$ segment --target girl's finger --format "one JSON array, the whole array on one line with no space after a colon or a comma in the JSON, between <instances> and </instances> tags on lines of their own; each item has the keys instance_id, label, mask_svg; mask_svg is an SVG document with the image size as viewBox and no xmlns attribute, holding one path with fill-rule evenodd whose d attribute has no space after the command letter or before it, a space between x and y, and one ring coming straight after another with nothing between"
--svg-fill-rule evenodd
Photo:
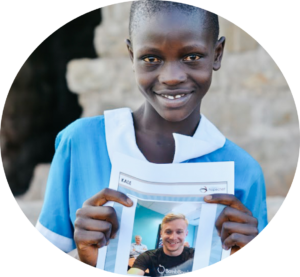
<instances>
[{"instance_id":1,"label":"girl's finger","mask_svg":"<svg viewBox=\"0 0 300 277\"><path fill-rule=\"evenodd\" d=\"M250 215L252 215L251 211L244 206L241 201L234 196L235 195L227 194L211 194L213 195L208 195L204 197L205 202L209 203L222 204L234 208Z\"/></svg>"},{"instance_id":2,"label":"girl's finger","mask_svg":"<svg viewBox=\"0 0 300 277\"><path fill-rule=\"evenodd\" d=\"M88 231L94 231L101 232L105 234L106 241L109 241L111 235L112 225L111 223L107 221L97 220L90 218L89 218L80 217L75 220L75 227L78 228Z\"/></svg>"},{"instance_id":3,"label":"girl's finger","mask_svg":"<svg viewBox=\"0 0 300 277\"><path fill-rule=\"evenodd\" d=\"M233 208L231 207L225 207L217 219L215 225L218 231L221 232L222 226L225 222L231 221L232 222L243 223L247 223L256 227L258 226L258 222L257 219L252 216L241 211Z\"/></svg>"},{"instance_id":4,"label":"girl's finger","mask_svg":"<svg viewBox=\"0 0 300 277\"><path fill-rule=\"evenodd\" d=\"M112 201L117 202L125 206L129 206L128 207L132 206L133 203L130 198L125 195L124 193L114 190L107 188L104 189L90 198L84 202L83 207L86 206L101 206L108 202L108 201Z\"/></svg>"},{"instance_id":5,"label":"girl's finger","mask_svg":"<svg viewBox=\"0 0 300 277\"><path fill-rule=\"evenodd\" d=\"M111 227L111 236L115 235L119 227L119 225L116 213L114 208L109 206L86 206L82 208L77 210L76 214L76 218L89 218L101 221L105 221L109 222L112 226Z\"/></svg>"},{"instance_id":6,"label":"girl's finger","mask_svg":"<svg viewBox=\"0 0 300 277\"><path fill-rule=\"evenodd\" d=\"M250 236L244 235L242 234L234 233L232 234L226 238L222 245L222 247L226 250L227 250L233 247L235 248L237 247L241 248L243 247L251 241L255 236Z\"/></svg>"},{"instance_id":7,"label":"girl's finger","mask_svg":"<svg viewBox=\"0 0 300 277\"><path fill-rule=\"evenodd\" d=\"M229 237L233 234L237 234L249 236L253 236L254 237L258 235L258 231L257 228L251 225L241 223L231 222L225 222L222 227L221 236L221 241L223 242Z\"/></svg>"},{"instance_id":8,"label":"girl's finger","mask_svg":"<svg viewBox=\"0 0 300 277\"><path fill-rule=\"evenodd\" d=\"M81 229L75 229L74 236L77 246L77 247L79 250L86 249L90 247L94 247L96 246L99 248L106 245L106 241L107 243L105 236L102 232L90 231L85 230Z\"/></svg>"}]
</instances>

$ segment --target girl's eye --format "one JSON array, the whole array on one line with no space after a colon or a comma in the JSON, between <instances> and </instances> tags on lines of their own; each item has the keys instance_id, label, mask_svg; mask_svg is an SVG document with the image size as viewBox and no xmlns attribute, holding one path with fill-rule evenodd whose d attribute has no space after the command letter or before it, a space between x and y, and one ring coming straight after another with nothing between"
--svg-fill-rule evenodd
<instances>
[{"instance_id":1,"label":"girl's eye","mask_svg":"<svg viewBox=\"0 0 300 277\"><path fill-rule=\"evenodd\" d=\"M143 61L145 61L147 63L159 63L162 61L158 58L153 56L149 56L144 58L143 57Z\"/></svg>"},{"instance_id":2,"label":"girl's eye","mask_svg":"<svg viewBox=\"0 0 300 277\"><path fill-rule=\"evenodd\" d=\"M200 59L201 57L199 55L195 54L192 54L187 56L182 60L187 61L195 61Z\"/></svg>"}]
</instances>

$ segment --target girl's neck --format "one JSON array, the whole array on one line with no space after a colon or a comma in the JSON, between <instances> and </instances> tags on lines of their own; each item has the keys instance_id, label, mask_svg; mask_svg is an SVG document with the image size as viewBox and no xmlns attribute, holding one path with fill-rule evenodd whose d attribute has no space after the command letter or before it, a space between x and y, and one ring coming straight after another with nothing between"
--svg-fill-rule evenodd
<instances>
[{"instance_id":1,"label":"girl's neck","mask_svg":"<svg viewBox=\"0 0 300 277\"><path fill-rule=\"evenodd\" d=\"M147 107L147 103L133 113L133 117L136 140L137 145L144 156L149 162L158 163L172 163L175 153L175 141L173 137L173 133L177 133L185 135L192 136L197 128L200 118L200 110L195 111L187 118L179 122L171 122L164 119L151 107Z\"/></svg>"},{"instance_id":2,"label":"girl's neck","mask_svg":"<svg viewBox=\"0 0 300 277\"><path fill-rule=\"evenodd\" d=\"M194 110L187 118L179 122L172 122L168 121L163 118L149 105L144 104L137 110L133 114L133 116L135 131L152 134L158 134L165 137L172 137L172 133L176 133L189 136L193 136L198 126L200 119L200 106L198 110Z\"/></svg>"}]
</instances>

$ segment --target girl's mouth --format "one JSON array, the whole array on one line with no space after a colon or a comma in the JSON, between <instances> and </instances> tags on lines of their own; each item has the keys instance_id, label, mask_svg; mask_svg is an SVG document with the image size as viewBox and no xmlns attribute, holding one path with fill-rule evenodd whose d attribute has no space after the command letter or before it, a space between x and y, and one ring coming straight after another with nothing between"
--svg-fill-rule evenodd
<instances>
[{"instance_id":1,"label":"girl's mouth","mask_svg":"<svg viewBox=\"0 0 300 277\"><path fill-rule=\"evenodd\" d=\"M182 89L181 90L177 89L179 90L172 90L158 91L160 92L153 91L155 95L157 98L158 102L166 108L177 109L185 105L189 100L192 96L194 91L190 89L189 90L185 89L186 90Z\"/></svg>"}]
</instances>

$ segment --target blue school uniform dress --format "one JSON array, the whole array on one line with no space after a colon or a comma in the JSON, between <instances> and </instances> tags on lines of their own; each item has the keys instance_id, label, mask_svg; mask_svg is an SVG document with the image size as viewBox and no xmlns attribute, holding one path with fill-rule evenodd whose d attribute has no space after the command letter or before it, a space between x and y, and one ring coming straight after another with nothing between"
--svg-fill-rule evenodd
<instances>
[{"instance_id":1,"label":"blue school uniform dress","mask_svg":"<svg viewBox=\"0 0 300 277\"><path fill-rule=\"evenodd\" d=\"M68 252L76 248L73 236L77 209L81 208L85 201L109 185L113 155L117 151L138 159L146 160L136 144L132 114L129 108L105 111L104 116L79 119L59 133L55 142L56 151L50 169L43 207L36 227L46 238L63 251ZM258 228L260 232L267 224L266 193L263 174L260 166L250 155L238 146L224 137L216 127L201 114L201 120L193 137L177 134L173 134L175 141L175 153L173 163L191 163L212 162L235 161L235 196L252 212L254 217L258 219Z\"/></svg>"}]
</instances>

